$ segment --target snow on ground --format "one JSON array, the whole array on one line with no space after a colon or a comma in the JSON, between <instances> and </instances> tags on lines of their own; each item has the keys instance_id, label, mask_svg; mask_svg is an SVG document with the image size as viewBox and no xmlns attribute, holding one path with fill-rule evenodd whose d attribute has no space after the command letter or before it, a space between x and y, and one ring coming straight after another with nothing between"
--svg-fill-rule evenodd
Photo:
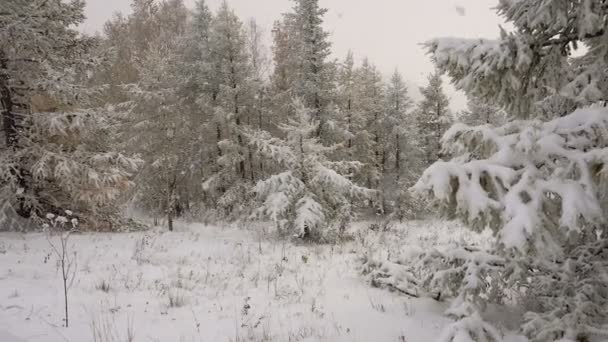
<instances>
[{"instance_id":1,"label":"snow on ground","mask_svg":"<svg viewBox=\"0 0 608 342\"><path fill-rule=\"evenodd\" d=\"M77 254L78 271L70 292L70 328L63 327L63 298L60 273L45 234L0 233L0 342L70 341L75 342L177 341L184 342L219 341L434 341L449 321L442 316L443 305L427 299L412 299L380 289L371 288L358 272L359 256L369 246L394 245L397 239L377 238L383 234L369 231L367 224L359 223L355 241L337 245L298 245L261 236L260 228L243 230L205 226L201 224L182 224L176 232L153 231L117 234L81 234L70 237L71 251ZM462 237L445 224L412 223L401 227L414 247ZM374 244L369 242L376 235Z\"/></svg>"},{"instance_id":2,"label":"snow on ground","mask_svg":"<svg viewBox=\"0 0 608 342\"><path fill-rule=\"evenodd\" d=\"M71 236L72 251L77 253L78 272L70 292L70 327L63 327L63 302L60 273L45 234L0 234L0 335L5 342L9 333L26 341L94 341L93 330L101 331L106 338L100 341L127 341L130 334L137 341L401 341L433 340L447 321L441 316L442 306L429 300L412 300L383 290L370 288L358 274L355 242L336 246L296 246L290 243L272 241L252 232L193 224L181 226L178 232L154 232L119 234L84 234ZM110 284L104 292L103 284Z\"/></svg>"}]
</instances>

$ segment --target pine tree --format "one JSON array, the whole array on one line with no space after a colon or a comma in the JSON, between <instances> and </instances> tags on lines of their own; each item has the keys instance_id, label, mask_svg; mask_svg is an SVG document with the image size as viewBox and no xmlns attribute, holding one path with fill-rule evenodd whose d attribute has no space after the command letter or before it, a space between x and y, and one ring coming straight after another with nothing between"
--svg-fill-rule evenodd
<instances>
[{"instance_id":1,"label":"pine tree","mask_svg":"<svg viewBox=\"0 0 608 342\"><path fill-rule=\"evenodd\" d=\"M441 158L441 148L440 141L443 134L449 126L451 120L449 110L449 101L447 97L443 92L441 74L436 72L428 77L428 86L419 89L424 99L418 105L416 123L419 133L419 146L424 152L426 160L426 164L429 165Z\"/></svg>"},{"instance_id":2,"label":"pine tree","mask_svg":"<svg viewBox=\"0 0 608 342\"><path fill-rule=\"evenodd\" d=\"M113 132L108 108L96 108L94 98L97 89L89 89L87 76L102 60L92 57L98 40L79 34L75 27L84 20L84 2L75 0L67 2L57 0L41 1L10 0L4 3L0 13L0 98L2 105L4 144L1 150L1 165L0 176L3 187L3 200L10 202L23 217L68 209L78 211L84 226L95 228L101 219L106 222L115 218L114 204L121 194L130 187L132 175L138 162L112 150L107 136Z\"/></svg>"}]
</instances>

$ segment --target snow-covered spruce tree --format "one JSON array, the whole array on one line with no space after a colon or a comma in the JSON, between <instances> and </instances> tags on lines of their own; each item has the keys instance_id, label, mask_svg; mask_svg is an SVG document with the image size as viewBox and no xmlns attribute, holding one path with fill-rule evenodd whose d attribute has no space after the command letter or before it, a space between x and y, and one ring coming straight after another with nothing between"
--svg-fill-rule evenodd
<instances>
[{"instance_id":1,"label":"snow-covered spruce tree","mask_svg":"<svg viewBox=\"0 0 608 342\"><path fill-rule=\"evenodd\" d=\"M418 138L417 140L419 148L424 152L426 166L441 158L441 138L443 134L449 127L451 120L449 109L449 101L443 90L441 75L438 71L428 76L428 86L419 89L424 99L418 104L416 112L416 126L418 130Z\"/></svg>"},{"instance_id":2,"label":"snow-covered spruce tree","mask_svg":"<svg viewBox=\"0 0 608 342\"><path fill-rule=\"evenodd\" d=\"M500 0L497 7L498 14L515 28L510 32L503 30L498 40L438 38L425 43L439 69L448 73L457 87L472 96L507 109L510 114L523 119L544 116L554 117L568 114L578 105L592 104L598 101L605 101L608 84L605 74L608 52L605 47L605 40L608 34L605 28L608 9L601 1L558 0L550 1L524 0L520 1ZM580 46L586 46L585 52L580 52ZM546 107L554 108L548 113ZM555 108L558 103L560 108Z\"/></svg>"},{"instance_id":3,"label":"snow-covered spruce tree","mask_svg":"<svg viewBox=\"0 0 608 342\"><path fill-rule=\"evenodd\" d=\"M214 162L218 169L204 180L205 191L217 199L217 206L227 216L240 216L242 212L248 210L247 195L250 191L252 184L253 167L252 156L247 149L244 132L249 126L246 118L248 113L246 109L253 104L255 97L251 62L247 47L247 37L241 21L231 8L224 2L212 20L209 43L210 63L212 70L210 81L217 86L217 92L213 98L214 115L213 122L215 126L218 151L217 158Z\"/></svg>"},{"instance_id":4,"label":"snow-covered spruce tree","mask_svg":"<svg viewBox=\"0 0 608 342\"><path fill-rule=\"evenodd\" d=\"M418 151L415 139L417 135L412 109L413 103L408 94L408 90L401 74L395 70L386 89L386 94L383 125L383 130L387 132L384 144L385 158L385 174L383 188L384 197L393 202L393 211L400 220L406 217L414 217L417 211L415 207L420 206L409 193L406 189L413 184L422 171L422 155Z\"/></svg>"},{"instance_id":5,"label":"snow-covered spruce tree","mask_svg":"<svg viewBox=\"0 0 608 342\"><path fill-rule=\"evenodd\" d=\"M414 188L417 193L429 195L448 215L460 218L474 229L491 228L497 239L488 253L496 258L471 285L469 277L476 274L469 268L451 269L461 287L456 291L459 300L454 302L458 307L469 306L471 315L483 308L483 304L494 301L507 294L517 294L514 300L528 309L522 329L533 341L548 341L564 338L574 341L585 341L596 335L608 336L608 319L605 308L608 303L607 267L608 263L607 221L601 199L608 187L604 168L608 159L608 111L600 105L576 110L572 114L546 122L536 121L513 121L500 127L455 125L445 134L442 141L445 151L456 157L448 162L439 161L427 169ZM478 259L472 255L461 260L466 264L473 263L478 270L489 258ZM445 265L446 256L440 256L434 263ZM489 279L500 280L498 284L488 284ZM470 294L472 287L478 292Z\"/></svg>"},{"instance_id":6,"label":"snow-covered spruce tree","mask_svg":"<svg viewBox=\"0 0 608 342\"><path fill-rule=\"evenodd\" d=\"M467 109L459 113L457 121L461 122L470 126L475 126L488 124L495 126L500 126L506 122L506 113L497 106L485 103L477 98L468 98Z\"/></svg>"},{"instance_id":7,"label":"snow-covered spruce tree","mask_svg":"<svg viewBox=\"0 0 608 342\"><path fill-rule=\"evenodd\" d=\"M247 24L246 49L249 57L251 70L251 80L250 84L251 100L250 104L245 109L245 116L244 121L250 126L262 130L268 129L271 125L272 116L270 112L270 99L269 94L270 86L269 82L270 62L267 49L264 43L264 34L262 28L254 19L250 19ZM265 167L262 159L255 152L251 145L248 145L248 170L251 180L255 182L261 179L265 178Z\"/></svg>"},{"instance_id":8,"label":"snow-covered spruce tree","mask_svg":"<svg viewBox=\"0 0 608 342\"><path fill-rule=\"evenodd\" d=\"M296 101L294 104L296 117L280 127L285 133L285 139L271 137L267 132L258 132L250 135L250 140L258 149L261 154L266 156L276 163L280 171L265 180L258 182L254 189L261 206L255 212L259 217L268 218L275 222L279 232L296 234L300 238L311 239L319 241L331 241L337 238L352 217L351 203L357 199L369 196L371 191L355 184L351 179L353 172L361 166L359 162L341 161L331 161L328 156L341 146L324 146L316 135L320 122L314 119L314 111L305 107L303 103Z\"/></svg>"},{"instance_id":9,"label":"snow-covered spruce tree","mask_svg":"<svg viewBox=\"0 0 608 342\"><path fill-rule=\"evenodd\" d=\"M415 187L419 192L428 193L450 214L461 218L475 228L491 227L498 240L489 252L504 259L504 263L490 279L503 279L504 291L522 296L519 303L529 309L521 329L535 341L550 341L562 338L569 341L587 341L598 335L606 335L608 322L604 308L608 304L605 269L608 256L606 252L606 192L607 110L595 103L606 98L606 79L603 71L606 67L605 20L608 8L597 1L510 1L499 1L498 12L516 28L513 32L502 31L499 40L436 39L426 44L436 65L450 76L457 87L487 103L496 103L514 117L525 121L513 121L500 127L455 125L443 137L444 147L456 157L451 162L438 162L428 169ZM581 43L589 48L577 57L572 54ZM544 122L528 119L552 119ZM493 299L485 295L483 302Z\"/></svg>"},{"instance_id":10,"label":"snow-covered spruce tree","mask_svg":"<svg viewBox=\"0 0 608 342\"><path fill-rule=\"evenodd\" d=\"M102 60L91 55L98 41L80 34L74 27L84 20L84 2L75 0L68 2L56 0L40 1L9 0L4 2L0 12L0 95L2 106L4 144L1 149L1 165L2 200L10 202L24 216L71 209L79 212L82 227L97 228L100 223L111 224L115 213L113 209L120 194L131 186L131 177L137 166L137 161L112 151L108 137L112 134L112 123L105 108L95 108L93 99L99 89L88 89L87 77Z\"/></svg>"},{"instance_id":11,"label":"snow-covered spruce tree","mask_svg":"<svg viewBox=\"0 0 608 342\"><path fill-rule=\"evenodd\" d=\"M351 110L351 130L353 137L354 160L360 161L364 165L356 175L357 180L371 189L380 190L386 165L386 153L385 148L386 138L384 121L385 117L385 90L381 75L377 69L368 59L364 59L361 66L355 70L355 89L353 106ZM373 207L377 213L384 213L385 204L382 195L382 191L378 191L377 198L370 199Z\"/></svg>"},{"instance_id":12,"label":"snow-covered spruce tree","mask_svg":"<svg viewBox=\"0 0 608 342\"><path fill-rule=\"evenodd\" d=\"M356 123L357 115L355 102L356 94L356 73L354 55L350 50L344 60L338 65L336 81L336 103L341 115L342 125L346 133L345 137L346 142L345 150L346 156L352 160L355 153L354 149L355 135L357 132Z\"/></svg>"},{"instance_id":13,"label":"snow-covered spruce tree","mask_svg":"<svg viewBox=\"0 0 608 342\"><path fill-rule=\"evenodd\" d=\"M178 80L178 93L181 103L181 111L188 117L187 121L189 126L186 131L190 133L189 168L187 176L177 188L178 196L178 208L182 215L196 216L200 219L209 216L210 208L215 208L215 199L207 195L200 183L216 171L214 163L217 157L218 149L216 138L217 130L214 120L214 97L217 97L218 88L212 77L213 73L213 66L211 62L210 39L213 16L204 0L197 0L188 22L185 34L179 41L179 58L174 61Z\"/></svg>"},{"instance_id":14,"label":"snow-covered spruce tree","mask_svg":"<svg viewBox=\"0 0 608 342\"><path fill-rule=\"evenodd\" d=\"M314 111L314 117L320 121L318 135L322 136L324 131L332 129L333 113L332 105L335 89L335 63L329 59L331 51L331 44L328 39L329 35L322 27L324 14L328 11L319 6L318 0L294 0L293 11L284 15L282 21L275 24L274 35L274 59L276 65L273 80L283 109L290 109L290 105L295 98L299 98L306 106ZM330 141L329 133L322 137L326 140Z\"/></svg>"}]
</instances>

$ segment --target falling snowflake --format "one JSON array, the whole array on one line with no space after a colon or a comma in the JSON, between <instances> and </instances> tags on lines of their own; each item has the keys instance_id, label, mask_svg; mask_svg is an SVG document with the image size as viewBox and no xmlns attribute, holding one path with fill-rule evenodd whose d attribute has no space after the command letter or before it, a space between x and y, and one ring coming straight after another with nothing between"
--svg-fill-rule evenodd
<instances>
[{"instance_id":1,"label":"falling snowflake","mask_svg":"<svg viewBox=\"0 0 608 342\"><path fill-rule=\"evenodd\" d=\"M458 5L455 6L455 11L456 11L458 15L462 16L466 16L466 11L465 7Z\"/></svg>"}]
</instances>

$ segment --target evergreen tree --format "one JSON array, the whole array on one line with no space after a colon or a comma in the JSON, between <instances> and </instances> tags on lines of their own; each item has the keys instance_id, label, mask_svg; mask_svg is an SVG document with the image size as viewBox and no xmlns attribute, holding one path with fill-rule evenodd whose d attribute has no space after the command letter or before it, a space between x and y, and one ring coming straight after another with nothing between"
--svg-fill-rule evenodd
<instances>
[{"instance_id":1,"label":"evergreen tree","mask_svg":"<svg viewBox=\"0 0 608 342\"><path fill-rule=\"evenodd\" d=\"M334 93L335 62L329 60L331 44L328 39L329 34L322 27L323 17L327 10L319 7L318 0L292 0L295 2L293 12L284 15L282 22L275 24L274 36L275 44L275 59L276 65L274 81L279 92L289 91L291 95L284 103L292 102L294 98L300 98L308 108L313 109L315 118L321 122L317 135L321 136L322 132L331 125L333 118L332 104Z\"/></svg>"},{"instance_id":2,"label":"evergreen tree","mask_svg":"<svg viewBox=\"0 0 608 342\"><path fill-rule=\"evenodd\" d=\"M416 143L417 132L411 109L414 105L408 94L408 90L401 74L396 69L387 85L385 110L384 131L388 133L385 144L386 157L387 163L391 159L392 165L387 166L384 185L382 189L384 197L394 203L394 211L399 220L408 217L414 217L416 212L420 212L420 204L415 201L405 189L414 184L416 179L422 171L422 155L418 153Z\"/></svg>"},{"instance_id":3,"label":"evergreen tree","mask_svg":"<svg viewBox=\"0 0 608 342\"><path fill-rule=\"evenodd\" d=\"M489 103L496 103L499 107L506 108L510 114L522 119L551 115L555 117L568 114L577 106L589 104L605 100L608 89L608 80L603 72L606 68L607 52L603 43L607 34L604 19L608 10L605 6L594 1L560 0L556 1L509 1L503 0L498 2L497 13L515 29L510 32L502 29L498 40L438 38L427 42L426 46L440 70L448 73L455 83L456 87L465 91L468 95ZM543 108L548 100L551 107L559 103L562 107L549 113ZM579 46L587 46L586 51L580 52Z\"/></svg>"},{"instance_id":4,"label":"evergreen tree","mask_svg":"<svg viewBox=\"0 0 608 342\"><path fill-rule=\"evenodd\" d=\"M258 148L259 152L277 163L280 171L266 179L257 183L254 189L261 205L256 212L260 217L266 217L274 220L280 232L294 232L298 237L319 240L335 240L352 218L351 202L355 199L368 196L371 191L357 185L351 180L352 172L361 166L359 162L344 161L334 162L329 159L329 154L333 153L338 146L324 146L316 135L320 123L300 101L294 104L296 117L287 124L282 124L281 129L285 131L286 139L275 138L264 132L253 133L250 138L253 144Z\"/></svg>"},{"instance_id":5,"label":"evergreen tree","mask_svg":"<svg viewBox=\"0 0 608 342\"><path fill-rule=\"evenodd\" d=\"M424 151L426 165L429 165L441 158L441 146L440 142L443 134L447 129L451 121L449 110L449 101L447 97L443 92L441 74L436 72L428 76L429 84L425 87L420 89L423 99L418 105L417 112L416 125L418 129L419 139L419 148Z\"/></svg>"},{"instance_id":6,"label":"evergreen tree","mask_svg":"<svg viewBox=\"0 0 608 342\"><path fill-rule=\"evenodd\" d=\"M336 100L342 120L342 124L345 129L346 149L348 157L353 158L354 154L353 150L355 135L357 132L355 121L356 112L356 107L355 103L356 95L357 78L353 53L349 51L344 61L339 65L337 73L337 93Z\"/></svg>"},{"instance_id":7,"label":"evergreen tree","mask_svg":"<svg viewBox=\"0 0 608 342\"><path fill-rule=\"evenodd\" d=\"M248 126L255 127L260 130L271 130L272 121L276 121L276 117L270 113L270 90L269 79L270 63L264 41L262 30L255 20L251 19L248 24L247 29L247 40L246 44L251 66L251 86L252 102L246 109L246 121ZM251 180L257 181L263 177L264 172L264 165L263 160L259 156L255 154L250 144L248 147L248 156L250 176Z\"/></svg>"},{"instance_id":8,"label":"evergreen tree","mask_svg":"<svg viewBox=\"0 0 608 342\"><path fill-rule=\"evenodd\" d=\"M393 168L398 180L404 176L403 173L405 168L403 164L404 150L408 143L407 139L414 132L407 128L413 125L409 113L413 103L409 97L407 88L402 76L397 69L395 70L388 85L386 93L386 113L387 117L385 129L392 133L392 137L387 140L387 150L394 150L394 164Z\"/></svg>"},{"instance_id":9,"label":"evergreen tree","mask_svg":"<svg viewBox=\"0 0 608 342\"><path fill-rule=\"evenodd\" d=\"M241 210L246 210L245 201L249 189L247 184L252 181L252 169L248 172L247 168L253 168L253 162L247 158L252 158L247 149L243 133L248 125L245 119L247 107L252 105L255 94L250 56L247 50L247 37L241 22L231 8L224 2L216 14L212 22L209 42L210 60L212 71L210 82L214 85L216 93L212 97L212 103L214 110L214 121L217 137L218 156L214 163L218 168L204 183L205 188L212 196L218 196L218 204L225 214L236 214Z\"/></svg>"},{"instance_id":10,"label":"evergreen tree","mask_svg":"<svg viewBox=\"0 0 608 342\"><path fill-rule=\"evenodd\" d=\"M506 113L497 107L489 104L484 103L480 100L475 98L469 98L467 110L460 113L458 120L468 125L475 126L487 124L498 126L504 123L506 119Z\"/></svg>"},{"instance_id":11,"label":"evergreen tree","mask_svg":"<svg viewBox=\"0 0 608 342\"><path fill-rule=\"evenodd\" d=\"M98 40L80 34L75 28L84 20L84 2L75 0L68 2L53 0L39 2L12 0L4 3L0 15L0 97L2 109L4 144L0 152L0 181L3 187L2 199L15 206L21 215L26 216L70 209L78 212L84 227L96 228L101 219L105 223L115 218L115 203L123 191L131 186L131 178L138 162L112 150L109 138L113 128L108 108L95 107L95 89L88 89L88 76L101 60L92 56Z\"/></svg>"},{"instance_id":12,"label":"evergreen tree","mask_svg":"<svg viewBox=\"0 0 608 342\"><path fill-rule=\"evenodd\" d=\"M608 9L595 1L499 1L498 12L516 28L511 34L503 31L498 41L451 39L437 39L427 43L437 67L446 72L468 96L505 108L514 117L502 126L485 125L476 127L456 123L441 140L445 150L455 157L450 162L438 161L426 170L414 188L418 193L428 195L449 217L458 217L475 230L490 228L495 237L487 251L464 246L463 251L423 253L417 260L426 260L409 271L414 273L430 266L429 277L421 282L456 297L448 313L459 320L445 336L447 341L456 341L460 334L495 341L501 340L481 317L487 304L500 302L505 293L517 293L516 302L527 310L521 329L532 341L587 341L607 335L608 317L603 309L608 303L604 269L608 263L606 248L606 178L600 175L606 160L608 114L603 103L606 91L605 64L605 19ZM590 48L579 57L572 57L573 51L580 42Z\"/></svg>"},{"instance_id":13,"label":"evergreen tree","mask_svg":"<svg viewBox=\"0 0 608 342\"><path fill-rule=\"evenodd\" d=\"M375 66L367 58L363 60L362 64L356 71L356 107L359 114L358 123L357 127L352 127L357 131L355 139L356 150L356 159L364 164L360 175L370 189L380 190L386 165L386 157L384 145L387 136L385 133L385 110L384 106L385 100L385 93L384 84L380 73ZM374 205L377 212L384 213L384 200L381 198L382 192L378 192Z\"/></svg>"},{"instance_id":14,"label":"evergreen tree","mask_svg":"<svg viewBox=\"0 0 608 342\"><path fill-rule=\"evenodd\" d=\"M271 75L271 93L273 105L272 110L285 116L292 110L292 86L295 82L296 72L298 69L297 60L291 56L297 56L297 41L295 37L297 32L293 27L293 14L285 14L282 20L275 22L272 32L273 40L272 53L273 65L274 69Z\"/></svg>"}]
</instances>

